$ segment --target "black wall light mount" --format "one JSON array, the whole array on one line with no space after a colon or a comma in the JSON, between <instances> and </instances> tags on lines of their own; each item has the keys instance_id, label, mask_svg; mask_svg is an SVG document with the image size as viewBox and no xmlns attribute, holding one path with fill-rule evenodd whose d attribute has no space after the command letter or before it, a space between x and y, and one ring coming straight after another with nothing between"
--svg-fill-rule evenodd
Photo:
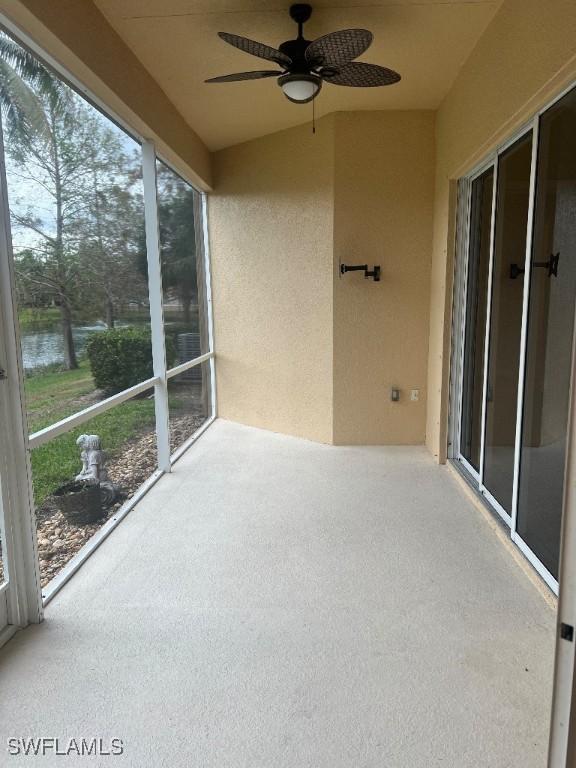
<instances>
[{"instance_id":1,"label":"black wall light mount","mask_svg":"<svg viewBox=\"0 0 576 768\"><path fill-rule=\"evenodd\" d=\"M376 282L380 282L381 269L380 265L375 265L373 270L369 270L368 265L365 264L361 265L347 265L342 263L340 266L340 274L343 275L348 272L357 271L363 271L365 279L372 278Z\"/></svg>"}]
</instances>

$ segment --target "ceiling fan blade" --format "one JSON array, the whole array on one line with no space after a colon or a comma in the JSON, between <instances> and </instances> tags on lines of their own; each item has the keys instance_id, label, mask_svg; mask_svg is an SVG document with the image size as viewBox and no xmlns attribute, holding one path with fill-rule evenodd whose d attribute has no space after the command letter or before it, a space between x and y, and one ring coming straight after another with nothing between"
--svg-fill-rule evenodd
<instances>
[{"instance_id":1,"label":"ceiling fan blade","mask_svg":"<svg viewBox=\"0 0 576 768\"><path fill-rule=\"evenodd\" d=\"M259 79L275 76L276 77L280 76L283 72L276 70L265 70L261 71L253 71L237 73L214 77L204 81L208 83L229 82Z\"/></svg>"},{"instance_id":2,"label":"ceiling fan blade","mask_svg":"<svg viewBox=\"0 0 576 768\"><path fill-rule=\"evenodd\" d=\"M363 29L345 29L325 35L312 42L307 48L305 52L306 59L309 63L319 65L345 65L365 52L371 44L373 37L370 31Z\"/></svg>"},{"instance_id":3,"label":"ceiling fan blade","mask_svg":"<svg viewBox=\"0 0 576 768\"><path fill-rule=\"evenodd\" d=\"M401 77L398 73L390 69L377 65L369 64L361 62L352 62L340 67L338 74L327 73L322 75L325 82L337 85L353 87L373 87L390 85L399 81Z\"/></svg>"},{"instance_id":4,"label":"ceiling fan blade","mask_svg":"<svg viewBox=\"0 0 576 768\"><path fill-rule=\"evenodd\" d=\"M275 62L282 66L287 67L292 63L292 59L277 49L241 36L224 32L217 33L221 39L240 50L263 59Z\"/></svg>"}]
</instances>

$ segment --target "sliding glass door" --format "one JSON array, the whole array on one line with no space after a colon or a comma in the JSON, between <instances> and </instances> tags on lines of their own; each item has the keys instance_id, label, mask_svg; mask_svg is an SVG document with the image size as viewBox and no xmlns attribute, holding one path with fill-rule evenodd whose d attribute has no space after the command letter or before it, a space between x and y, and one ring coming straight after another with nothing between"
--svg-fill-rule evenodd
<instances>
[{"instance_id":1,"label":"sliding glass door","mask_svg":"<svg viewBox=\"0 0 576 768\"><path fill-rule=\"evenodd\" d=\"M455 347L456 370L461 371L454 390L458 416L455 420L454 453L478 489L511 528L511 536L554 590L557 586L563 494L567 420L571 387L574 321L576 306L576 88L535 118L531 128L500 150L484 169L461 183L461 209L466 214L459 245L460 275L456 282L456 332L461 344Z\"/></svg>"},{"instance_id":2,"label":"sliding glass door","mask_svg":"<svg viewBox=\"0 0 576 768\"><path fill-rule=\"evenodd\" d=\"M523 280L513 277L518 272L520 276L524 268L529 194L532 136L527 134L505 151L498 160L494 243L493 247L487 380L485 396L485 432L482 483L507 515L511 515L514 471L514 452L516 428L516 411L523 296Z\"/></svg>"},{"instance_id":3,"label":"sliding glass door","mask_svg":"<svg viewBox=\"0 0 576 768\"><path fill-rule=\"evenodd\" d=\"M554 577L558 578L558 568L568 410L569 406L572 347L576 298L576 92L571 92L544 114L541 120L537 177L528 323L519 482L517 529L519 535Z\"/></svg>"}]
</instances>

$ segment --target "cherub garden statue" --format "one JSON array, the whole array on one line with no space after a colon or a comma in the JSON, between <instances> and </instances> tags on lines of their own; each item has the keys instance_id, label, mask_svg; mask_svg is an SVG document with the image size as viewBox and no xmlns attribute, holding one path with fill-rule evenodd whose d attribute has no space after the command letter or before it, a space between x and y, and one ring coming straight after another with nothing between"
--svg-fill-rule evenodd
<instances>
[{"instance_id":1,"label":"cherub garden statue","mask_svg":"<svg viewBox=\"0 0 576 768\"><path fill-rule=\"evenodd\" d=\"M113 503L117 496L118 490L109 479L105 466L105 454L102 449L100 436L96 435L83 435L79 436L76 442L81 448L81 458L83 466L82 471L76 476L75 480L92 485L100 484L103 506L107 507Z\"/></svg>"}]
</instances>

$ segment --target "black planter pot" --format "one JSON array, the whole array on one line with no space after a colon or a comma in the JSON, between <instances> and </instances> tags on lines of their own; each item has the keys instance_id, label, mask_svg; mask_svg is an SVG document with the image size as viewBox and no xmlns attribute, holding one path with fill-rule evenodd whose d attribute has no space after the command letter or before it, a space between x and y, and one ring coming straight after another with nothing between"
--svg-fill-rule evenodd
<instances>
[{"instance_id":1,"label":"black planter pot","mask_svg":"<svg viewBox=\"0 0 576 768\"><path fill-rule=\"evenodd\" d=\"M53 495L54 501L68 522L73 525L86 525L97 522L106 514L102 506L101 491L100 486L77 482L73 482L64 485L57 489Z\"/></svg>"}]
</instances>

